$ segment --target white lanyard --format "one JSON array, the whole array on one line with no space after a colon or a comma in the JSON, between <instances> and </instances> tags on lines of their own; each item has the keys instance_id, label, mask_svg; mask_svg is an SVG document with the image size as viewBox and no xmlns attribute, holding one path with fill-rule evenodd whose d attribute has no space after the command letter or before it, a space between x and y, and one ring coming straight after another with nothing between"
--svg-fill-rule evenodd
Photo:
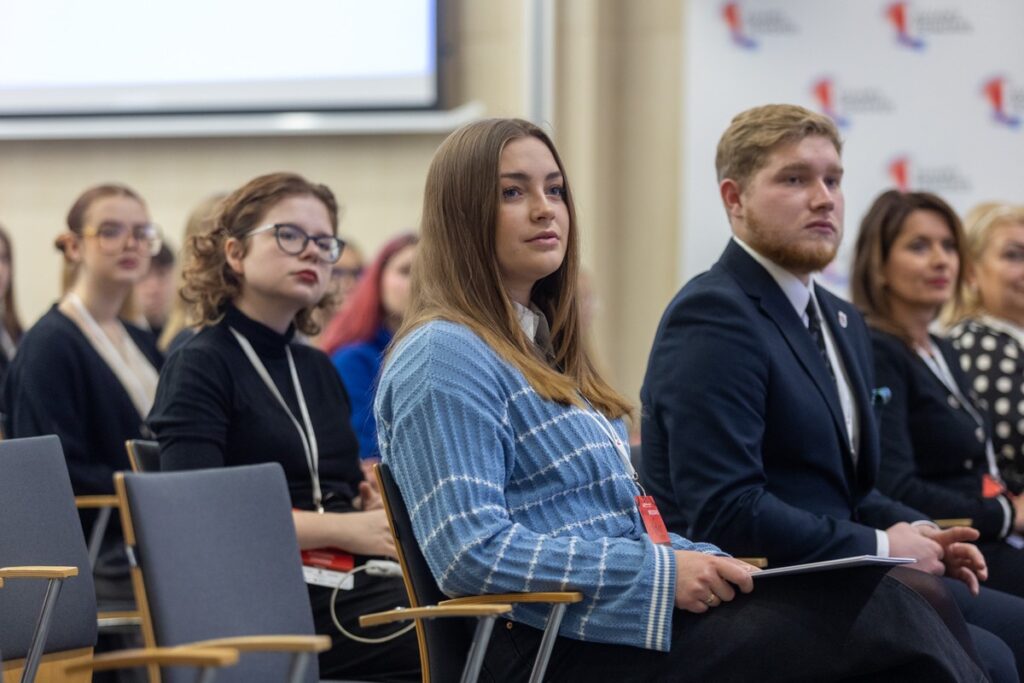
<instances>
[{"instance_id":1,"label":"white lanyard","mask_svg":"<svg viewBox=\"0 0 1024 683\"><path fill-rule=\"evenodd\" d=\"M604 414L594 408L590 401L583 397L590 409L584 413L593 420L612 443L624 467L639 490L642 495L646 496L646 493L641 484L638 474L633 466L628 449L625 443L618 435Z\"/></svg>"},{"instance_id":2,"label":"white lanyard","mask_svg":"<svg viewBox=\"0 0 1024 683\"><path fill-rule=\"evenodd\" d=\"M301 426L288 406L250 342L232 326L231 331L256 372L279 403L292 422L298 432L304 450L312 484L313 501L317 511L323 514L322 496L318 468L318 445L290 349L286 344L285 351L293 384L305 427Z\"/></svg>"},{"instance_id":3,"label":"white lanyard","mask_svg":"<svg viewBox=\"0 0 1024 683\"><path fill-rule=\"evenodd\" d=\"M931 354L919 348L917 350L918 354L933 374L960 403L975 421L979 429L985 430L985 423L983 418L959 387L940 350L934 342L929 340ZM1002 479L999 472L991 439L986 436L986 458L990 475L997 481L1001 483Z\"/></svg>"}]
</instances>

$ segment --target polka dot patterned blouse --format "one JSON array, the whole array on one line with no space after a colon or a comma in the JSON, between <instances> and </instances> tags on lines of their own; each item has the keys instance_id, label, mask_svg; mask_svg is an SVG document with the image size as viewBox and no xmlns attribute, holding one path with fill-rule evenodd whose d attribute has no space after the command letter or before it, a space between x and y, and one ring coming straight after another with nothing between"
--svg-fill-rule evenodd
<instances>
[{"instance_id":1,"label":"polka dot patterned blouse","mask_svg":"<svg viewBox=\"0 0 1024 683\"><path fill-rule=\"evenodd\" d=\"M986 411L993 430L992 438L1001 474L1012 492L1019 493L1024 489L1024 345L1024 330L1019 333L1006 323L987 318L965 320L951 329L950 338L958 354L961 367L970 379L971 389L977 394L979 407Z\"/></svg>"}]
</instances>

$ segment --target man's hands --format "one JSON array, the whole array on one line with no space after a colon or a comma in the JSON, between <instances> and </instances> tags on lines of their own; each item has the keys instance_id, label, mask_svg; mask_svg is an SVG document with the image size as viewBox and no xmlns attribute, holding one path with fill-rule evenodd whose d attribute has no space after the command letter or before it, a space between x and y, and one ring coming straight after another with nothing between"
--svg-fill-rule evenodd
<instances>
[{"instance_id":1,"label":"man's hands","mask_svg":"<svg viewBox=\"0 0 1024 683\"><path fill-rule=\"evenodd\" d=\"M936 575L946 575L964 582L975 596L979 593L980 583L988 578L987 566L980 550L970 542L978 539L979 531L966 527L953 527L942 531L927 525L911 525L902 521L886 530L890 546L890 557L914 557L918 562L911 567Z\"/></svg>"},{"instance_id":2,"label":"man's hands","mask_svg":"<svg viewBox=\"0 0 1024 683\"><path fill-rule=\"evenodd\" d=\"M753 580L750 574L759 570L753 566L733 558L710 555L697 552L675 550L676 567L675 604L677 608L696 613L703 613L716 606L734 599L737 588L744 593L753 591Z\"/></svg>"}]
</instances>

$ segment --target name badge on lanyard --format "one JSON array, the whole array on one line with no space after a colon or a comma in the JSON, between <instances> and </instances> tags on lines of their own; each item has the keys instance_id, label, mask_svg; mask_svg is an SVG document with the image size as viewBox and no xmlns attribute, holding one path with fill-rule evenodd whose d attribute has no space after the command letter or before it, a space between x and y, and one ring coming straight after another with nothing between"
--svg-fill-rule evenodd
<instances>
[{"instance_id":1,"label":"name badge on lanyard","mask_svg":"<svg viewBox=\"0 0 1024 683\"><path fill-rule=\"evenodd\" d=\"M300 437L311 479L313 495L313 502L317 512L324 513L318 468L318 445L290 349L287 345L285 351L293 384L303 421L301 425L288 406L270 376L268 371L248 340L234 328L229 328L253 367L264 383L293 423Z\"/></svg>"},{"instance_id":2,"label":"name badge on lanyard","mask_svg":"<svg viewBox=\"0 0 1024 683\"><path fill-rule=\"evenodd\" d=\"M614 429L603 414L593 408L587 401L592 412L586 412L601 429L613 444L619 457L641 495L635 496L635 501L638 513L651 540L656 544L667 545L671 543L667 529L653 497L646 494L640 482L638 474L633 466L624 442L615 434Z\"/></svg>"}]
</instances>

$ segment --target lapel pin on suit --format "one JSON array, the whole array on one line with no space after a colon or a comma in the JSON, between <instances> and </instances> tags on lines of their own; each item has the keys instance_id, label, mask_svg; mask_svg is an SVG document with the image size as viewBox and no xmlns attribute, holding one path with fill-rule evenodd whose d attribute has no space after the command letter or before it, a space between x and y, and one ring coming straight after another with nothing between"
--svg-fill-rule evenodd
<instances>
[{"instance_id":1,"label":"lapel pin on suit","mask_svg":"<svg viewBox=\"0 0 1024 683\"><path fill-rule=\"evenodd\" d=\"M840 325L843 329L847 328L848 320L846 314L842 311L838 311L838 320Z\"/></svg>"}]
</instances>

